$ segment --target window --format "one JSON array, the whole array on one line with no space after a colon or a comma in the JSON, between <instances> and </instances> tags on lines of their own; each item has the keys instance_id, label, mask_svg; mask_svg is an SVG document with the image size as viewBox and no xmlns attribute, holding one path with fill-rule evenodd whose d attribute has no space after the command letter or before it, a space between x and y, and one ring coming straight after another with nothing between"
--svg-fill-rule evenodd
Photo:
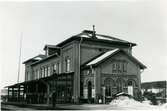
<instances>
[{"instance_id":1,"label":"window","mask_svg":"<svg viewBox=\"0 0 167 111\"><path fill-rule=\"evenodd\" d=\"M47 75L47 67L44 67L45 73L45 78Z\"/></svg>"},{"instance_id":2,"label":"window","mask_svg":"<svg viewBox=\"0 0 167 111\"><path fill-rule=\"evenodd\" d=\"M56 73L57 67L56 62L53 66L53 72Z\"/></svg>"},{"instance_id":3,"label":"window","mask_svg":"<svg viewBox=\"0 0 167 111\"><path fill-rule=\"evenodd\" d=\"M128 86L132 86L133 85L132 81L129 81L128 84Z\"/></svg>"},{"instance_id":4,"label":"window","mask_svg":"<svg viewBox=\"0 0 167 111\"><path fill-rule=\"evenodd\" d=\"M50 67L48 65L48 74L46 75L50 76Z\"/></svg>"},{"instance_id":5,"label":"window","mask_svg":"<svg viewBox=\"0 0 167 111\"><path fill-rule=\"evenodd\" d=\"M114 62L112 65L112 72L115 73L126 73L127 71L127 62L121 61L116 61L118 62Z\"/></svg>"},{"instance_id":6,"label":"window","mask_svg":"<svg viewBox=\"0 0 167 111\"><path fill-rule=\"evenodd\" d=\"M106 92L105 90L106 95L105 93L106 96L111 96L111 86L109 85L106 86Z\"/></svg>"},{"instance_id":7,"label":"window","mask_svg":"<svg viewBox=\"0 0 167 111\"><path fill-rule=\"evenodd\" d=\"M87 70L87 75L91 74L90 73L90 70Z\"/></svg>"},{"instance_id":8,"label":"window","mask_svg":"<svg viewBox=\"0 0 167 111\"><path fill-rule=\"evenodd\" d=\"M127 72L127 63L125 61L122 66L123 66L123 72Z\"/></svg>"},{"instance_id":9,"label":"window","mask_svg":"<svg viewBox=\"0 0 167 111\"><path fill-rule=\"evenodd\" d=\"M42 67L42 77L44 77L44 67Z\"/></svg>"},{"instance_id":10,"label":"window","mask_svg":"<svg viewBox=\"0 0 167 111\"><path fill-rule=\"evenodd\" d=\"M38 69L37 71L38 79L40 78L40 74Z\"/></svg>"},{"instance_id":11,"label":"window","mask_svg":"<svg viewBox=\"0 0 167 111\"><path fill-rule=\"evenodd\" d=\"M116 63L113 63L112 66L112 72L115 73L116 73L116 68L117 70L116 65Z\"/></svg>"},{"instance_id":12,"label":"window","mask_svg":"<svg viewBox=\"0 0 167 111\"><path fill-rule=\"evenodd\" d=\"M42 68L40 68L40 78L42 78Z\"/></svg>"},{"instance_id":13,"label":"window","mask_svg":"<svg viewBox=\"0 0 167 111\"><path fill-rule=\"evenodd\" d=\"M34 70L35 74L35 79L37 79L37 70Z\"/></svg>"},{"instance_id":14,"label":"window","mask_svg":"<svg viewBox=\"0 0 167 111\"><path fill-rule=\"evenodd\" d=\"M32 80L35 79L35 71L33 69L32 74Z\"/></svg>"},{"instance_id":15,"label":"window","mask_svg":"<svg viewBox=\"0 0 167 111\"><path fill-rule=\"evenodd\" d=\"M58 61L57 66L57 72L58 74L60 70L59 67L60 69L59 63Z\"/></svg>"},{"instance_id":16,"label":"window","mask_svg":"<svg viewBox=\"0 0 167 111\"><path fill-rule=\"evenodd\" d=\"M66 68L66 72L70 72L70 62L71 62L69 57L67 57L65 61Z\"/></svg>"}]
</instances>

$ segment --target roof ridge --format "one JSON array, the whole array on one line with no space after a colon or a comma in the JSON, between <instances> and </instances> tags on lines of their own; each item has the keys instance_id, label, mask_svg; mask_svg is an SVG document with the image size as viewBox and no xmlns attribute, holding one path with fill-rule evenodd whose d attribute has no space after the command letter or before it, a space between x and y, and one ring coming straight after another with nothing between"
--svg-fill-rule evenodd
<instances>
[{"instance_id":1,"label":"roof ridge","mask_svg":"<svg viewBox=\"0 0 167 111\"><path fill-rule=\"evenodd\" d=\"M100 34L96 34L96 35L101 36L105 38L107 38L117 40L123 42L125 42L130 43L130 42L125 40L114 37L107 35Z\"/></svg>"}]
</instances>

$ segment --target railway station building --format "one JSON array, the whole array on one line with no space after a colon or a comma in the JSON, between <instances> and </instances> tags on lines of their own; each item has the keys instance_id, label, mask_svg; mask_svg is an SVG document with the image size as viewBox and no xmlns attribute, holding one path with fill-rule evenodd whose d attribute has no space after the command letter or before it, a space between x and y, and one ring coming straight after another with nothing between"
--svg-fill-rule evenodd
<instances>
[{"instance_id":1,"label":"railway station building","mask_svg":"<svg viewBox=\"0 0 167 111\"><path fill-rule=\"evenodd\" d=\"M45 54L40 54L34 57L24 61L25 69L25 81L23 82L8 86L8 101L14 101L30 103L39 104L45 103L50 104L53 98L52 94L55 94L56 103L80 103L84 102L91 103L98 103L100 99L104 104L107 100L111 100L114 95L120 92L124 92L136 97L141 90L141 75L142 71L147 67L143 64L132 55L132 48L137 44L128 41L119 39L111 36L106 35L98 34L94 31L90 30L85 30L78 34L73 36L55 45L45 45L43 49L45 52Z\"/></svg>"}]
</instances>

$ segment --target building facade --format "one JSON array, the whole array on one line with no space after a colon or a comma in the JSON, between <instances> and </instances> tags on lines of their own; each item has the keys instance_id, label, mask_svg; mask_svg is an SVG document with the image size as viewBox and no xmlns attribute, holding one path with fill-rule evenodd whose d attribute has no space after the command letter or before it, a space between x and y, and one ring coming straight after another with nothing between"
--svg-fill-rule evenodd
<instances>
[{"instance_id":1,"label":"building facade","mask_svg":"<svg viewBox=\"0 0 167 111\"><path fill-rule=\"evenodd\" d=\"M25 66L25 82L19 83L8 87L9 96L9 100L24 100L29 103L48 103L48 104L52 101L53 97L52 95L55 94L56 102L61 103L67 103L92 102L97 103L100 99L104 102L112 98L114 94L121 92L125 92L137 97L137 95L141 90L141 72L147 67L140 62L132 55L132 48L137 44L109 36L98 34L97 35L95 31L85 30L83 32L77 35L71 37L60 43L56 45L45 45L44 50L46 55L39 55L32 58L24 62Z\"/></svg>"}]
</instances>

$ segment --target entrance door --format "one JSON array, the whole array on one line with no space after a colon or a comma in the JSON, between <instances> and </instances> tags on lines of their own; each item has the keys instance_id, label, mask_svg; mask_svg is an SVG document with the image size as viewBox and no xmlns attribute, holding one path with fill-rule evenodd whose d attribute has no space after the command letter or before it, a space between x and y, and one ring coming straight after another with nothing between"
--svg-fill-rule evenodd
<instances>
[{"instance_id":1,"label":"entrance door","mask_svg":"<svg viewBox=\"0 0 167 111\"><path fill-rule=\"evenodd\" d=\"M92 85L90 80L88 83L88 99L89 101L92 97Z\"/></svg>"}]
</instances>

